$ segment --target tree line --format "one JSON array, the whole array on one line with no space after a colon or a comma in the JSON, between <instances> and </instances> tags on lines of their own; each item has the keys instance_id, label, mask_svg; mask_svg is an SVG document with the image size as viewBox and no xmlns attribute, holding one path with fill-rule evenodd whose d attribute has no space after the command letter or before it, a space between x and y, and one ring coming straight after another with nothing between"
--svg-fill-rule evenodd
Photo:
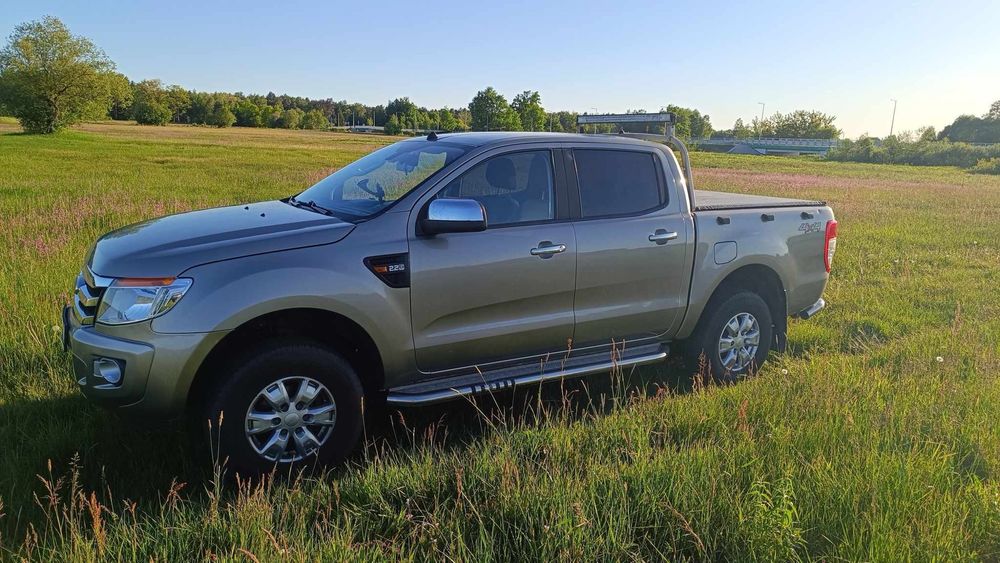
<instances>
[{"instance_id":1,"label":"tree line","mask_svg":"<svg viewBox=\"0 0 1000 563\"><path fill-rule=\"evenodd\" d=\"M545 111L538 91L525 90L509 100L490 86L476 93L466 108L432 108L420 107L404 96L379 106L329 99L312 99L290 95L200 92L150 79L134 82L116 71L114 63L87 38L73 35L58 18L48 17L18 25L0 54L0 113L14 115L27 132L50 133L85 119L133 119L139 123L157 125L180 123L224 127L272 127L294 129L323 129L357 125L382 126L387 134L427 131L510 130L576 132L576 112ZM770 137L834 139L842 136L833 116L817 111L799 110L754 120L748 125L738 118L731 129L714 131L709 116L695 109L669 105L660 109L677 115L676 134L685 139ZM962 115L938 134L930 127L919 131L924 141L943 140L973 143L1000 143L1000 99L981 117ZM621 126L628 131L649 132L657 129L653 124L626 124ZM611 126L585 126L584 132L612 132Z\"/></svg>"},{"instance_id":2,"label":"tree line","mask_svg":"<svg viewBox=\"0 0 1000 563\"><path fill-rule=\"evenodd\" d=\"M154 80L130 81L117 71L112 60L88 39L73 35L59 19L48 16L42 20L18 25L0 56L0 111L16 116L27 132L50 133L86 119L131 119L150 126L177 123L223 127L237 126L312 129L365 125L383 127L387 134L400 134L406 131L526 130L564 132L577 130L576 112L546 112L537 91L527 90L515 95L510 102L491 86L478 92L466 108L425 108L402 96L381 106L270 93L265 95L221 92L200 92ZM712 130L709 116L688 108L668 106L662 110L675 112L679 118L678 133L683 136L707 136ZM602 130L591 125L586 131Z\"/></svg>"}]
</instances>

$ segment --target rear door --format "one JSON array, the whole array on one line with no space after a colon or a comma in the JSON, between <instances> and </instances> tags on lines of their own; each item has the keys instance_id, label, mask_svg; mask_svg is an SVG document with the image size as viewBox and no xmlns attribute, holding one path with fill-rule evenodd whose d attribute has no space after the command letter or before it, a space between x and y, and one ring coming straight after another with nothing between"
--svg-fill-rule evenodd
<instances>
[{"instance_id":1,"label":"rear door","mask_svg":"<svg viewBox=\"0 0 1000 563\"><path fill-rule=\"evenodd\" d=\"M575 308L576 324L574 340L578 346L645 339L669 334L679 322L686 307L690 273L689 239L694 236L690 215L684 211L664 173L665 159L655 148L619 146L612 148L576 148L566 156L567 175L571 180L570 193L576 196L572 204L576 217L577 266Z\"/></svg>"},{"instance_id":2,"label":"rear door","mask_svg":"<svg viewBox=\"0 0 1000 563\"><path fill-rule=\"evenodd\" d=\"M566 349L573 332L573 304L576 269L576 244L572 225L568 220L562 164L548 148L497 152L473 164L432 197L477 199L487 211L488 229L481 232L440 234L430 238L414 233L410 241L411 281L411 318L417 365L423 373L479 366L492 361L513 359Z\"/></svg>"}]
</instances>

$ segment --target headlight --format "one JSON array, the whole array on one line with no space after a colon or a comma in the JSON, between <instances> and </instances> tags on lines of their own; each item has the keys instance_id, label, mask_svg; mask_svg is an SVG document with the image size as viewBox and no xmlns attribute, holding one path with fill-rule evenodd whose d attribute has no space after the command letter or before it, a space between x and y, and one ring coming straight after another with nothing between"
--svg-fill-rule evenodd
<instances>
[{"instance_id":1,"label":"headlight","mask_svg":"<svg viewBox=\"0 0 1000 563\"><path fill-rule=\"evenodd\" d=\"M192 280L184 278L144 279L121 278L115 280L107 289L102 297L97 317L97 322L113 325L132 323L147 320L166 313L180 300L191 285Z\"/></svg>"}]
</instances>

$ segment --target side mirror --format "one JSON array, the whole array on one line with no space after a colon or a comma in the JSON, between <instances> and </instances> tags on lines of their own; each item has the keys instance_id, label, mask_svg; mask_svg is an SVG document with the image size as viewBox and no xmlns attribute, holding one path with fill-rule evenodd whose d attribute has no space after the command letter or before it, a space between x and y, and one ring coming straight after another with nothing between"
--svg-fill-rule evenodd
<instances>
[{"instance_id":1,"label":"side mirror","mask_svg":"<svg viewBox=\"0 0 1000 563\"><path fill-rule=\"evenodd\" d=\"M437 234L446 233L473 232L484 231L487 227L487 220L485 210L479 201L468 199L435 199L427 206L425 216L420 219L420 226L423 234L432 236Z\"/></svg>"}]
</instances>

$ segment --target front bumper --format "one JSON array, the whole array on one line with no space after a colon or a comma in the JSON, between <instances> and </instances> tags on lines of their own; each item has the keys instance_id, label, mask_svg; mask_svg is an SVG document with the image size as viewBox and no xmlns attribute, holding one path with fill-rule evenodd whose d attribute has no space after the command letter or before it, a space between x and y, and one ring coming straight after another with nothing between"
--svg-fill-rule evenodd
<instances>
[{"instance_id":1,"label":"front bumper","mask_svg":"<svg viewBox=\"0 0 1000 563\"><path fill-rule=\"evenodd\" d=\"M67 307L63 312L63 345L72 353L74 376L83 394L89 399L103 406L120 411L125 414L160 419L172 419L182 414L186 405L188 392L198 368L211 349L227 332L176 334L154 333L149 322L118 326L85 326L78 323ZM120 382L112 383L101 376L96 365L100 360L117 362L121 372Z\"/></svg>"}]
</instances>

